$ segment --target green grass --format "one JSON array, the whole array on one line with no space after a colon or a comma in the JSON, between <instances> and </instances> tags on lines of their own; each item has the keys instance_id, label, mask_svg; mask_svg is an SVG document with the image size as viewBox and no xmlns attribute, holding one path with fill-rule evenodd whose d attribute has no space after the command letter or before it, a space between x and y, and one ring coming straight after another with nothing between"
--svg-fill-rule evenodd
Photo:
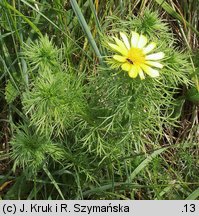
<instances>
[{"instance_id":1,"label":"green grass","mask_svg":"<svg viewBox=\"0 0 199 216\"><path fill-rule=\"evenodd\" d=\"M119 0L101 1L97 0L71 1L64 3L60 0L50 1L10 1L2 0L0 4L0 77L0 199L164 199L199 199L199 179L198 175L199 161L198 143L199 139L198 119L199 89L198 78L199 74L198 49L199 40L198 25L198 16L199 5L197 1L143 0ZM165 66L160 72L160 79L148 78L142 81L128 77L110 57L113 53L107 43L112 42L112 35L118 36L121 30L128 34L135 30L145 35L158 44L156 51L165 51Z\"/></svg>"}]
</instances>

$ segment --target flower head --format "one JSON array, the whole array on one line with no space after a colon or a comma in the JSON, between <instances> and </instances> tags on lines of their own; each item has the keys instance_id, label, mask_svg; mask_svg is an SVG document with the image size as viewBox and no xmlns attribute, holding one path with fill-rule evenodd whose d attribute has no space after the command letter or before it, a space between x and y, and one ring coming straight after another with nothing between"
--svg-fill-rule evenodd
<instances>
[{"instance_id":1,"label":"flower head","mask_svg":"<svg viewBox=\"0 0 199 216\"><path fill-rule=\"evenodd\" d=\"M159 68L160 70L164 66L160 63L156 61L164 58L164 54L165 53L161 52L150 54L152 50L156 47L156 43L152 42L147 45L148 41L146 37L144 35L140 35L132 30L131 39L130 43L125 33L121 32L120 33L122 40L117 39L119 38L113 37L116 43L117 44L109 43L109 45L112 49L120 54L121 55L113 55L113 59L122 64L121 65L122 70L127 71L129 75L131 78L135 78L139 75L141 79L145 79L145 75L144 72L150 76L153 77L158 77L159 75L159 71L151 67Z\"/></svg>"}]
</instances>

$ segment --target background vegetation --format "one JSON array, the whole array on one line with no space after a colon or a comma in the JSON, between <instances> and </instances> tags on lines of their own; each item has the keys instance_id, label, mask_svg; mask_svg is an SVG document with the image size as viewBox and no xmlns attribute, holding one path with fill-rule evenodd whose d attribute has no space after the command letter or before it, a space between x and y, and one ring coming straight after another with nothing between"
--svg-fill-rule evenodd
<instances>
[{"instance_id":1,"label":"background vegetation","mask_svg":"<svg viewBox=\"0 0 199 216\"><path fill-rule=\"evenodd\" d=\"M199 149L198 105L199 99L199 58L199 2L195 0L108 0L69 0L47 0L1 0L0 5L0 165L0 199L197 199L199 195ZM162 71L162 77L159 81L150 78L143 81L137 79L133 80L122 73L117 73L107 65L106 57L112 55L107 46L107 42L113 34L117 34L122 30L128 33L134 29L147 35L152 39L161 42L159 49L166 53L166 67Z\"/></svg>"}]
</instances>

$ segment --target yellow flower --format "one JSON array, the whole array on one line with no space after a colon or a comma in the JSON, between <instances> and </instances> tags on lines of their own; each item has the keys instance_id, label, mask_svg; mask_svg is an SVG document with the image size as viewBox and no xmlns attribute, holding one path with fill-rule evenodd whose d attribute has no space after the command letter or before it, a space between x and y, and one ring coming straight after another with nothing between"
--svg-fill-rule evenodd
<instances>
[{"instance_id":1,"label":"yellow flower","mask_svg":"<svg viewBox=\"0 0 199 216\"><path fill-rule=\"evenodd\" d=\"M121 32L120 33L122 40L117 39L119 38L113 37L116 43L117 44L109 43L108 43L111 48L115 51L119 53L121 55L114 55L112 58L121 63L121 67L125 72L126 70L131 78L135 78L139 75L141 79L145 79L145 77L144 72L150 76L153 77L158 77L159 75L159 71L151 67L159 68L160 70L164 66L160 63L156 61L164 58L164 54L165 53L161 52L150 54L152 50L156 47L156 43L152 42L147 45L148 40L147 39L144 35L140 35L132 30L131 39L130 43L125 33Z\"/></svg>"}]
</instances>

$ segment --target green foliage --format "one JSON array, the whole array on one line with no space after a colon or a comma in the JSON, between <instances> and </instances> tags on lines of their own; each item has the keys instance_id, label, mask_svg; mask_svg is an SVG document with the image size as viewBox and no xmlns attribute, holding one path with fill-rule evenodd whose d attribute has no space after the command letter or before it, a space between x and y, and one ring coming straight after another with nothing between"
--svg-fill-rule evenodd
<instances>
[{"instance_id":1,"label":"green foliage","mask_svg":"<svg viewBox=\"0 0 199 216\"><path fill-rule=\"evenodd\" d=\"M44 136L40 135L36 132L34 127L28 127L28 125L17 126L16 132L11 141L12 148L12 152L11 156L14 161L13 167L15 171L17 167L22 167L20 168L26 169L26 172L32 175L39 171L46 162L47 164L47 160L49 156L55 160L56 161L63 159L63 155L64 156L62 147L58 144L52 142L49 137Z\"/></svg>"},{"instance_id":2,"label":"green foliage","mask_svg":"<svg viewBox=\"0 0 199 216\"><path fill-rule=\"evenodd\" d=\"M82 83L82 77L78 77L69 69L66 66L62 65L62 61L58 58L60 54L57 48L53 46L52 41L49 41L47 37L42 38L34 44L33 42L31 46L27 46L24 53L29 61L31 71L37 70L37 75L32 81L31 87L28 91L24 92L22 101L24 110L26 115L30 116L31 125L35 125L37 128L37 132L47 134L52 134L54 131L54 135L61 135L64 130L74 121L76 117L82 115L85 109L84 90Z\"/></svg>"},{"instance_id":3,"label":"green foliage","mask_svg":"<svg viewBox=\"0 0 199 216\"><path fill-rule=\"evenodd\" d=\"M146 9L144 13L137 16L131 17L133 16L129 16L129 21L130 21L132 25L131 29L135 29L134 28L139 32L150 36L157 36L157 37L161 35L162 39L164 35L166 39L170 37L168 25L164 22L162 21L157 12L150 11L149 9ZM166 32L165 36L164 34L164 32ZM158 34L158 35L155 34L159 33Z\"/></svg>"},{"instance_id":4,"label":"green foliage","mask_svg":"<svg viewBox=\"0 0 199 216\"><path fill-rule=\"evenodd\" d=\"M40 71L45 70L43 71L48 70L54 68L60 67L58 59L59 57L59 50L53 45L52 40L49 40L47 35L44 37L40 37L40 39L30 43L30 45L27 45L26 43L24 50L24 55L30 63L31 68L32 70L39 69Z\"/></svg>"},{"instance_id":5,"label":"green foliage","mask_svg":"<svg viewBox=\"0 0 199 216\"><path fill-rule=\"evenodd\" d=\"M15 87L13 85L10 80L9 80L6 86L5 91L5 98L8 104L13 102L19 94L19 93Z\"/></svg>"},{"instance_id":6,"label":"green foliage","mask_svg":"<svg viewBox=\"0 0 199 216\"><path fill-rule=\"evenodd\" d=\"M193 1L178 1L172 2L172 7L167 4L171 2L166 0L163 5L157 0L137 0L132 3L126 0L106 1L67 1L56 0L33 2L24 0L20 1L8 1L3 0L0 4L1 13L0 62L0 124L1 136L0 149L1 155L0 160L2 164L10 155L12 170L7 174L0 174L0 186L9 179L14 180L12 186L2 195L2 199L183 199L198 198L198 110L196 105L198 81L198 54L196 50L198 45L197 30L192 26L198 26L197 4ZM160 71L160 76L156 79L148 77L144 80L130 78L111 58L113 52L109 50L107 43L111 41L111 36L117 36L123 30L129 37L132 30L147 36L149 42L155 42L157 46L154 52L165 52L165 58L161 63L165 66ZM102 59L106 61L107 65L99 64ZM8 146L4 154L4 146Z\"/></svg>"},{"instance_id":7,"label":"green foliage","mask_svg":"<svg viewBox=\"0 0 199 216\"><path fill-rule=\"evenodd\" d=\"M55 133L55 135L61 135L64 130L74 121L77 116L82 115L85 107L84 97L81 84L74 75L59 72L54 74L48 73L43 77L38 77L34 82L32 89L28 91L23 94L23 108L26 114L30 116L31 124L37 126L37 132L48 134Z\"/></svg>"},{"instance_id":8,"label":"green foliage","mask_svg":"<svg viewBox=\"0 0 199 216\"><path fill-rule=\"evenodd\" d=\"M186 95L186 96L188 100L193 102L197 104L199 103L199 94L198 90L194 87L190 88L192 89L189 89Z\"/></svg>"}]
</instances>

